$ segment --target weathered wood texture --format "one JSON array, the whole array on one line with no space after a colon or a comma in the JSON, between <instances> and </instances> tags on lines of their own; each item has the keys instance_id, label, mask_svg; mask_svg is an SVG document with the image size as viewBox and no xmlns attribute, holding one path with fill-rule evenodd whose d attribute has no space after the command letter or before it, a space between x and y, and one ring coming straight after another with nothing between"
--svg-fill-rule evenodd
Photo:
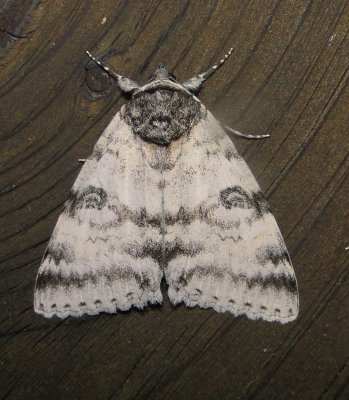
<instances>
[{"instance_id":1,"label":"weathered wood texture","mask_svg":"<svg viewBox=\"0 0 349 400\"><path fill-rule=\"evenodd\" d=\"M348 54L349 2L344 0L320 1L301 0L211 1L182 0L82 1L61 0L57 1L5 1L1 7L1 176L0 365L0 399L349 399L348 251L343 250L349 245L348 226ZM65 320L47 320L33 313L32 303L34 282L41 257L67 195L81 167L77 160L88 155L98 137L125 100L109 79L89 61L85 53L86 48L101 57L119 72L144 82L158 62L166 62L179 78L185 79L209 66L233 44L235 52L223 68L206 83L200 97L219 119L243 132L255 134L271 133L271 138L263 141L234 140L257 177L270 202L290 250L299 284L301 312L298 321L285 325L249 320L207 310L171 307L166 300L164 307L118 314Z\"/></svg>"}]
</instances>

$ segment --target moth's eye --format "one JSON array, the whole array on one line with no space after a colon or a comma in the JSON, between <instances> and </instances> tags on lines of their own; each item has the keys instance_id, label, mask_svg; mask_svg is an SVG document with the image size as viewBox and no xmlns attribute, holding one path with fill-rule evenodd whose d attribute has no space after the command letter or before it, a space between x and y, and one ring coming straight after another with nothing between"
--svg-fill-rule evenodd
<instances>
[{"instance_id":1,"label":"moth's eye","mask_svg":"<svg viewBox=\"0 0 349 400\"><path fill-rule=\"evenodd\" d=\"M222 203L225 208L230 209L233 207L245 208L249 208L250 202L250 200L247 194L241 187L237 186L233 187L227 188L220 192L220 198Z\"/></svg>"}]
</instances>

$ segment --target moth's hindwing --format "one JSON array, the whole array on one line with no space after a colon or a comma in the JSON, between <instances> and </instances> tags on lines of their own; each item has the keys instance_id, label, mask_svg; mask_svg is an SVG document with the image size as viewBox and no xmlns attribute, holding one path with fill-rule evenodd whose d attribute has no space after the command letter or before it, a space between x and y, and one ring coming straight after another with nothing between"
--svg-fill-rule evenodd
<instances>
[{"instance_id":1,"label":"moth's hindwing","mask_svg":"<svg viewBox=\"0 0 349 400\"><path fill-rule=\"evenodd\" d=\"M285 244L275 220L263 195L255 179L244 161L239 155L231 141L209 112L208 117L202 119L192 130L188 138L181 138L181 145L171 144L173 152L169 159L177 160L172 167L163 172L164 199L164 214L166 218L165 244L170 248L175 248L165 268L165 276L169 286L169 296L173 304L183 302L189 306L211 307L217 311L228 311L236 315L244 314L253 319L261 318L265 320L285 323L296 318L298 311L298 290L295 276Z\"/></svg>"},{"instance_id":2,"label":"moth's hindwing","mask_svg":"<svg viewBox=\"0 0 349 400\"><path fill-rule=\"evenodd\" d=\"M126 310L133 306L141 308L150 303L158 303L162 301L160 286L162 274L151 244L161 242L159 229L152 222L152 216L161 214L161 198L153 197L149 188L158 182L158 173L147 166L142 154L142 140L134 137L130 128L120 117L118 112L97 143L92 154L86 161L72 189L71 194L58 221L39 270L35 291L35 311L47 317L54 315L64 318L70 315L95 314L102 312L114 312L118 309Z\"/></svg>"}]
</instances>

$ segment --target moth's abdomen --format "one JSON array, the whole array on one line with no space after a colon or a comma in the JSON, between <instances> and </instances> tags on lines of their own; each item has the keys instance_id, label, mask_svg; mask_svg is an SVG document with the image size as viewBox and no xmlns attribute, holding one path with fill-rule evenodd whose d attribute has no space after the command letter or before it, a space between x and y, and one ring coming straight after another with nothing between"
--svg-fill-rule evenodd
<instances>
[{"instance_id":1,"label":"moth's abdomen","mask_svg":"<svg viewBox=\"0 0 349 400\"><path fill-rule=\"evenodd\" d=\"M201 103L192 96L187 93L161 89L153 92L145 92L136 97L132 98L130 102L126 104L123 116L127 124L131 126L133 133L138 136L147 141L161 145L168 145L171 141L189 133L192 128L205 116Z\"/></svg>"}]
</instances>

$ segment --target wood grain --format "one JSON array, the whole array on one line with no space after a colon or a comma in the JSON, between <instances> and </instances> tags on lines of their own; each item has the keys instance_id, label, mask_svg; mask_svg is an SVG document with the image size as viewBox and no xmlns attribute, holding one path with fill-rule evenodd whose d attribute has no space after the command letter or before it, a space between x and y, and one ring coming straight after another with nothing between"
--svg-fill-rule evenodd
<instances>
[{"instance_id":1,"label":"wood grain","mask_svg":"<svg viewBox=\"0 0 349 400\"><path fill-rule=\"evenodd\" d=\"M349 1L272 0L240 1L195 0L69 1L44 2L32 0L19 13L17 1L8 1L2 9L0 103L1 154L0 195L1 209L0 320L0 399L323 399L349 399L348 251L343 250L349 244L348 225L348 105ZM86 48L120 73L145 82L156 64L163 62L183 80L206 68L233 45L235 52L223 68L204 85L200 98L219 119L238 130L253 134L271 133L271 138L263 141L234 140L266 193L290 250L299 284L301 310L299 320L286 325L249 320L211 311L166 305L142 311L64 320L46 320L33 313L33 289L38 266L63 204L81 167L77 160L88 155L100 134L125 100L109 79L87 59Z\"/></svg>"}]
</instances>

